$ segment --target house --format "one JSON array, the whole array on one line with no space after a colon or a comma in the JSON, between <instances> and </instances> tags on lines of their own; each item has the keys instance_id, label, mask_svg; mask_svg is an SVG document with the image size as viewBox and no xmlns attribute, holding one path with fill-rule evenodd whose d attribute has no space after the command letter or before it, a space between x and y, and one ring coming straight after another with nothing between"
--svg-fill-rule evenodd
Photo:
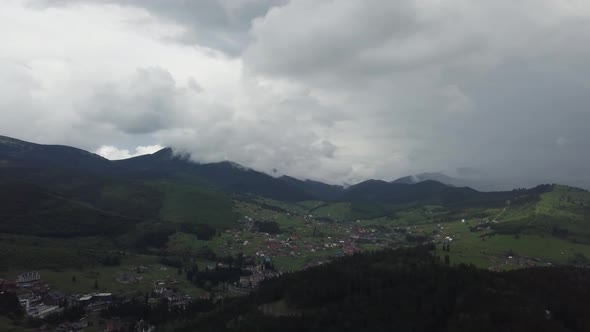
<instances>
[{"instance_id":1,"label":"house","mask_svg":"<svg viewBox=\"0 0 590 332\"><path fill-rule=\"evenodd\" d=\"M253 274L249 276L241 276L239 282L240 287L247 288L254 288L258 286L260 282L264 280L264 275L260 272Z\"/></svg>"},{"instance_id":2,"label":"house","mask_svg":"<svg viewBox=\"0 0 590 332\"><path fill-rule=\"evenodd\" d=\"M86 319L87 318L82 317L79 321L71 323L69 322L65 322L60 324L55 330L55 332L75 332L82 331L86 328L88 327L88 323Z\"/></svg>"},{"instance_id":3,"label":"house","mask_svg":"<svg viewBox=\"0 0 590 332\"><path fill-rule=\"evenodd\" d=\"M272 270L261 270L263 271L256 272L249 276L241 276L239 282L239 286L243 288L253 288L258 287L259 284L264 280L276 277L281 274L277 272Z\"/></svg>"},{"instance_id":4,"label":"house","mask_svg":"<svg viewBox=\"0 0 590 332\"><path fill-rule=\"evenodd\" d=\"M112 294L110 293L95 293L91 294L88 294L83 296L78 299L78 303L82 306L87 307L85 306L92 307L98 307L105 306L112 302Z\"/></svg>"},{"instance_id":5,"label":"house","mask_svg":"<svg viewBox=\"0 0 590 332\"><path fill-rule=\"evenodd\" d=\"M31 306L27 310L27 314L33 317L42 319L45 318L50 315L55 313L59 313L63 311L63 308L61 308L57 306L48 306L43 304L39 304L41 305Z\"/></svg>"},{"instance_id":6,"label":"house","mask_svg":"<svg viewBox=\"0 0 590 332\"><path fill-rule=\"evenodd\" d=\"M22 287L27 287L25 286L39 281L41 278L39 273L35 271L31 271L33 272L27 272L23 273L20 275L18 275L16 280L17 284Z\"/></svg>"},{"instance_id":7,"label":"house","mask_svg":"<svg viewBox=\"0 0 590 332\"><path fill-rule=\"evenodd\" d=\"M58 291L51 291L45 295L43 302L44 304L54 306L63 306L63 305L65 301L65 294L62 293Z\"/></svg>"},{"instance_id":8,"label":"house","mask_svg":"<svg viewBox=\"0 0 590 332\"><path fill-rule=\"evenodd\" d=\"M106 302L110 303L111 301L112 303L112 293L96 293L98 294L94 294L93 298L97 301Z\"/></svg>"}]
</instances>

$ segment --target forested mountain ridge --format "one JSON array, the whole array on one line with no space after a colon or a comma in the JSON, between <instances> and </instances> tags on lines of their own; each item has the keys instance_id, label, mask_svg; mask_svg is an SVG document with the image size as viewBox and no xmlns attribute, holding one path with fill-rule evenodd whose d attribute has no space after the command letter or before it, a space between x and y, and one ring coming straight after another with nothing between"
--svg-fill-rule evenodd
<instances>
[{"instance_id":1,"label":"forested mountain ridge","mask_svg":"<svg viewBox=\"0 0 590 332\"><path fill-rule=\"evenodd\" d=\"M124 160L111 161L86 151L66 146L41 145L1 136L0 141L0 179L11 180L12 187L19 183L47 192L53 192L67 201L85 204L93 209L132 220L192 223L225 227L238 220L231 201L249 197L262 197L288 202L308 201L349 202L358 217L392 217L402 208L423 205L442 206L454 212L474 208L481 209L510 207L505 215L510 222L492 226L503 233L544 232L574 239L590 238L584 231L590 203L581 189L574 204L568 203L561 193L562 201L545 205L550 193L565 187L546 185L533 188L498 192L480 192L468 187L451 186L432 180L427 180L410 183L369 180L347 187L330 185L310 180L301 180L286 176L277 178L231 162L200 164L192 162L189 155L176 153L168 147L155 153ZM79 219L71 217L72 224ZM536 206L544 207L540 211Z\"/></svg>"}]
</instances>

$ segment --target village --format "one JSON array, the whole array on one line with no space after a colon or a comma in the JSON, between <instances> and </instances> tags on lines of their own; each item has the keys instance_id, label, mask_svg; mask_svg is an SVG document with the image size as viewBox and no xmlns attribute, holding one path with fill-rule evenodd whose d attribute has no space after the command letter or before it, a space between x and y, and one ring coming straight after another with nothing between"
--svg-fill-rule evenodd
<instances>
[{"instance_id":1,"label":"village","mask_svg":"<svg viewBox=\"0 0 590 332\"><path fill-rule=\"evenodd\" d=\"M152 308L165 308L169 311L185 310L192 302L202 300L216 302L228 297L249 295L265 280L275 278L286 272L310 268L359 251L413 245L409 239L421 230L414 227L379 227L366 220L344 221L336 222L328 218L306 214L261 209L242 216L236 227L225 230L209 241L195 241L213 249L214 254L198 264L194 263L166 259L133 265L125 264L114 268L108 284L99 288L96 281L92 292L81 293L60 289L43 280L41 273L34 271L24 272L16 276L14 280L0 280L0 291L14 293L27 316L37 321L41 331L116 331L133 327L135 331L153 331L154 327L148 323L147 317L137 317L135 322L104 314L114 307L126 303L139 301ZM183 257L186 253L186 248L181 252L170 249L168 253L172 257ZM62 282L71 277L74 285L77 277L65 275L60 276Z\"/></svg>"},{"instance_id":2,"label":"village","mask_svg":"<svg viewBox=\"0 0 590 332\"><path fill-rule=\"evenodd\" d=\"M408 241L408 234L412 234L412 227L384 227L370 220L341 221L327 217L281 209L272 210L250 205L241 209L242 215L238 222L240 226L225 230L218 238L212 240L208 245L219 256L235 255L240 253L257 258L272 257L276 269L284 272L298 270L325 263L335 258L366 250L376 250L384 248L392 248L414 244L412 240Z\"/></svg>"},{"instance_id":3,"label":"village","mask_svg":"<svg viewBox=\"0 0 590 332\"><path fill-rule=\"evenodd\" d=\"M553 263L530 254L524 254L516 251L510 248L510 243L518 244L520 234L510 235L501 235L493 231L493 225L499 222L496 218L485 218L468 220L464 219L452 223L431 225L418 231L433 234L433 239L435 243L441 247L444 255L450 255L455 263L470 262L477 262L491 271L503 271L524 268L553 266ZM492 247L485 247L484 244L488 241L494 240L496 238L501 239L503 249L496 249ZM560 249L559 254L564 256L564 250Z\"/></svg>"},{"instance_id":4,"label":"village","mask_svg":"<svg viewBox=\"0 0 590 332\"><path fill-rule=\"evenodd\" d=\"M96 328L102 331L118 331L128 323L115 318L106 320L101 318L100 312L105 310L116 301L121 301L111 293L98 292L82 294L67 294L59 290L54 289L44 282L39 272L32 271L19 274L14 281L10 280L0 279L0 293L15 293L19 303L27 316L38 322L38 331L45 331L67 332L76 331L83 331L89 328ZM147 332L155 330L147 324L138 322L135 331L142 332ZM161 297L170 295L167 294L157 294ZM176 302L170 302L173 306Z\"/></svg>"}]
</instances>

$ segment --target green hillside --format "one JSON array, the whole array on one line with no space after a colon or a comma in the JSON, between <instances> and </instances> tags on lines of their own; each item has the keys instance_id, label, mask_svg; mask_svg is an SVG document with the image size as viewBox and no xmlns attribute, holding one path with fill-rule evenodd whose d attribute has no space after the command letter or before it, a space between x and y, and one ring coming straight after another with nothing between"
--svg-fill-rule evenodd
<instances>
[{"instance_id":1,"label":"green hillside","mask_svg":"<svg viewBox=\"0 0 590 332\"><path fill-rule=\"evenodd\" d=\"M401 331L587 331L590 327L589 308L590 294L587 290L590 285L588 269L564 268L541 268L499 273L481 270L465 265L450 267L436 260L426 247L369 253L352 255L318 267L272 279L264 283L254 295L227 299L215 310L178 323L174 331Z\"/></svg>"},{"instance_id":2,"label":"green hillside","mask_svg":"<svg viewBox=\"0 0 590 332\"><path fill-rule=\"evenodd\" d=\"M33 185L15 181L0 181L0 202L0 232L7 233L43 236L64 237L98 235L114 235L124 233L132 230L138 220L122 216L108 211L97 209L87 204L77 201L71 200Z\"/></svg>"},{"instance_id":3,"label":"green hillside","mask_svg":"<svg viewBox=\"0 0 590 332\"><path fill-rule=\"evenodd\" d=\"M149 182L149 186L163 194L162 205L159 211L159 219L165 221L177 223L207 224L216 227L220 226L223 227L231 226L236 221L237 217L233 210L233 205L231 200L226 194L189 185L184 185L166 181Z\"/></svg>"},{"instance_id":4,"label":"green hillside","mask_svg":"<svg viewBox=\"0 0 590 332\"><path fill-rule=\"evenodd\" d=\"M590 243L590 198L590 192L581 189L564 186L556 185L551 187L550 191L541 194L534 200L530 200L522 204L514 204L508 207L506 213L494 228L501 233L521 233L550 235L570 240Z\"/></svg>"}]
</instances>

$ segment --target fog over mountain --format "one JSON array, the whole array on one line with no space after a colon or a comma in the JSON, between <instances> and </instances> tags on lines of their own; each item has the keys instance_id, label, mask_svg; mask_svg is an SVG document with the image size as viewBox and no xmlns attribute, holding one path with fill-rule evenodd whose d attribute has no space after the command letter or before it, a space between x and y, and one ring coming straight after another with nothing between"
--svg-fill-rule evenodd
<instances>
[{"instance_id":1,"label":"fog over mountain","mask_svg":"<svg viewBox=\"0 0 590 332\"><path fill-rule=\"evenodd\" d=\"M389 181L413 174L440 172L450 177L499 189L554 182L590 188L590 136L589 49L583 41L590 39L590 2L582 0L471 1L467 0L432 1L418 0L383 1L373 0L243 0L169 1L145 0L9 0L1 2L0 27L0 134L46 144L65 144L96 152L110 159L121 159L156 151L165 146L190 153L199 162L229 160L278 176L282 174L336 184L355 183L371 178Z\"/></svg>"}]
</instances>

